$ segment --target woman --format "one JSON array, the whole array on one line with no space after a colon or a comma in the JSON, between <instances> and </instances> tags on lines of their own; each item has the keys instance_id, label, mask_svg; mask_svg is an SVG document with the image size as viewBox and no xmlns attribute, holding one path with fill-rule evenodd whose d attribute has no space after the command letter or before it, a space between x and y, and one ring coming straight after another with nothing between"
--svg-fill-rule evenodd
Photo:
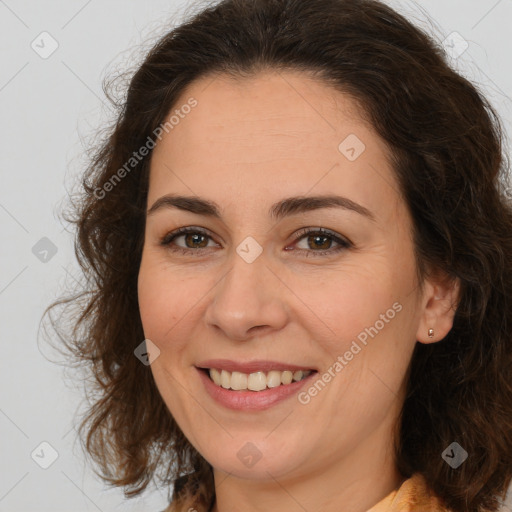
<instances>
[{"instance_id":1,"label":"woman","mask_svg":"<svg viewBox=\"0 0 512 512\"><path fill-rule=\"evenodd\" d=\"M134 75L116 124L84 178L84 194L77 210L77 254L92 287L78 300L67 300L83 308L67 345L78 359L89 363L101 394L80 426L88 450L108 482L124 487L126 496L139 495L159 469L166 484L174 484L170 511L286 510L373 512L404 510L498 511L512 477L512 210L502 188L506 177L500 121L490 105L467 80L452 71L436 43L393 10L376 0L224 0L203 10L160 40Z\"/></svg>"}]
</instances>

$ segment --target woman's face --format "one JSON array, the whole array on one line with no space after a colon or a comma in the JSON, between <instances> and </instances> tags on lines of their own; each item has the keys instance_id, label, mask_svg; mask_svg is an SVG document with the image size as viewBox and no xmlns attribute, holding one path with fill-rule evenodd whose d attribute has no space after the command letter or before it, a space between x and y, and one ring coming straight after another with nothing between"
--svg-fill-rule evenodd
<instances>
[{"instance_id":1,"label":"woman's face","mask_svg":"<svg viewBox=\"0 0 512 512\"><path fill-rule=\"evenodd\" d=\"M360 119L357 105L347 96L298 72L268 72L238 81L222 76L195 81L173 108L181 113L157 144L152 156L145 241L138 283L140 310L145 335L154 345L151 369L161 396L187 438L216 469L245 478L261 479L297 477L350 460L353 470L378 460L390 460L392 429L402 403L405 375L416 340L428 341L424 316L428 297L419 291L413 254L412 223L388 161L384 142ZM200 367L225 368L220 380L225 387L252 387L248 391L227 389L214 383ZM315 371L305 379L288 385L290 371L298 367ZM191 234L168 235L180 228L190 228ZM194 199L175 201L161 199L170 195ZM197 201L216 205L216 215ZM198 102L194 108L182 108L192 97Z\"/></svg>"}]
</instances>

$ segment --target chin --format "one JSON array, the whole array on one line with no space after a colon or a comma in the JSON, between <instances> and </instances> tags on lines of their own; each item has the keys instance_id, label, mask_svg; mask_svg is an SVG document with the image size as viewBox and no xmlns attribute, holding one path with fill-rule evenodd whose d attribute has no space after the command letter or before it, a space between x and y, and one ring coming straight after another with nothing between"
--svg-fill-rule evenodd
<instances>
[{"instance_id":1,"label":"chin","mask_svg":"<svg viewBox=\"0 0 512 512\"><path fill-rule=\"evenodd\" d=\"M208 452L203 454L207 461L217 470L238 478L264 481L274 478L278 478L295 473L298 469L305 467L303 460L298 460L298 454L304 454L304 446L300 445L295 448L291 446L284 451L282 441L277 438L273 440L264 439L268 434L261 434L261 441L247 441L246 439L238 441L231 440L229 445L221 445L218 450Z\"/></svg>"}]
</instances>

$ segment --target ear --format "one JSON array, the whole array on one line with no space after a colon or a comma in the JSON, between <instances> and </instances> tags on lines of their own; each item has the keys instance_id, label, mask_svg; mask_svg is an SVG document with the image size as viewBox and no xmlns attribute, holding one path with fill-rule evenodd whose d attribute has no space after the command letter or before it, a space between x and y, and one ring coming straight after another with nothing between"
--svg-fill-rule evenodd
<instances>
[{"instance_id":1,"label":"ear","mask_svg":"<svg viewBox=\"0 0 512 512\"><path fill-rule=\"evenodd\" d=\"M459 278L452 278L443 273L438 272L426 279L422 299L420 303L421 313L418 329L416 336L417 341L427 344L434 343L443 339L450 331L453 325L453 321L460 297L460 282ZM428 335L429 329L433 329L433 337Z\"/></svg>"}]
</instances>

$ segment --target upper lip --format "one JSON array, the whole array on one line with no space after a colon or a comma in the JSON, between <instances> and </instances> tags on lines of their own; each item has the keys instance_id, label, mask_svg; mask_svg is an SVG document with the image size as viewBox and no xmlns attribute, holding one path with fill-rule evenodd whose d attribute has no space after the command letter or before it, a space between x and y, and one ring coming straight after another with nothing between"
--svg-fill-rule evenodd
<instances>
[{"instance_id":1,"label":"upper lip","mask_svg":"<svg viewBox=\"0 0 512 512\"><path fill-rule=\"evenodd\" d=\"M289 370L296 371L301 370L306 371L315 369L309 366L298 365L276 361L264 360L255 360L244 362L239 362L226 359L214 359L210 360L202 361L196 365L197 368L208 369L214 368L220 370L225 370L231 372L239 372L248 374L258 372L258 371L267 372L273 370L282 371Z\"/></svg>"}]
</instances>

